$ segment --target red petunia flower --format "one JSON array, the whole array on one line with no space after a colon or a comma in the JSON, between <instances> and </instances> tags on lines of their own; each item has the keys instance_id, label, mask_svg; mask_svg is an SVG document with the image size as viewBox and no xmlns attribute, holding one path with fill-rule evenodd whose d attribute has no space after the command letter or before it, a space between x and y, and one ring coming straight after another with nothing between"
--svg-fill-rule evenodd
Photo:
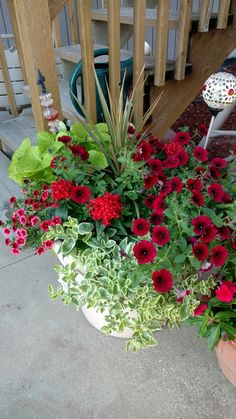
<instances>
[{"instance_id":1,"label":"red petunia flower","mask_svg":"<svg viewBox=\"0 0 236 419\"><path fill-rule=\"evenodd\" d=\"M58 201L64 199L69 199L71 194L71 191L73 187L74 186L72 182L67 180L61 179L58 180L51 183L51 195L54 200Z\"/></svg>"},{"instance_id":2,"label":"red petunia flower","mask_svg":"<svg viewBox=\"0 0 236 419\"><path fill-rule=\"evenodd\" d=\"M164 200L163 196L159 195L158 198L157 196L153 203L153 207L152 207L154 211L158 213L159 212L164 212L167 208L167 206Z\"/></svg>"},{"instance_id":3,"label":"red petunia flower","mask_svg":"<svg viewBox=\"0 0 236 419\"><path fill-rule=\"evenodd\" d=\"M208 243L215 239L215 238L217 234L217 228L213 224L211 225L207 225L203 230L201 236L201 241L205 242L203 243Z\"/></svg>"},{"instance_id":4,"label":"red petunia flower","mask_svg":"<svg viewBox=\"0 0 236 419\"><path fill-rule=\"evenodd\" d=\"M224 195L224 192L221 184L215 183L213 183L209 185L207 189L208 193L213 199L216 202L222 202L222 199Z\"/></svg>"},{"instance_id":5,"label":"red petunia flower","mask_svg":"<svg viewBox=\"0 0 236 419\"><path fill-rule=\"evenodd\" d=\"M228 250L223 246L217 246L211 249L211 255L210 262L216 266L222 266L226 262L228 255Z\"/></svg>"},{"instance_id":6,"label":"red petunia flower","mask_svg":"<svg viewBox=\"0 0 236 419\"><path fill-rule=\"evenodd\" d=\"M189 132L181 131L182 132L178 132L174 138L173 141L177 143L182 145L186 145L189 144L189 143L191 139L190 133Z\"/></svg>"},{"instance_id":7,"label":"red petunia flower","mask_svg":"<svg viewBox=\"0 0 236 419\"><path fill-rule=\"evenodd\" d=\"M70 196L71 200L77 203L78 204L83 204L89 201L89 200L91 196L91 192L89 188L86 186L83 185L79 186L74 186L72 190L71 189L71 194Z\"/></svg>"},{"instance_id":8,"label":"red petunia flower","mask_svg":"<svg viewBox=\"0 0 236 419\"><path fill-rule=\"evenodd\" d=\"M69 145L68 147L72 152L74 156L75 157L79 157L84 161L88 160L89 156L89 154L85 148L86 147L84 147L80 145Z\"/></svg>"},{"instance_id":9,"label":"red petunia flower","mask_svg":"<svg viewBox=\"0 0 236 419\"><path fill-rule=\"evenodd\" d=\"M153 272L152 277L153 286L154 290L160 293L166 293L170 291L173 285L173 280L171 272L165 269L164 269L157 271Z\"/></svg>"},{"instance_id":10,"label":"red petunia flower","mask_svg":"<svg viewBox=\"0 0 236 419\"><path fill-rule=\"evenodd\" d=\"M221 241L222 240L227 240L231 237L232 231L228 226L223 226L219 228L218 229L218 233Z\"/></svg>"},{"instance_id":11,"label":"red petunia flower","mask_svg":"<svg viewBox=\"0 0 236 419\"><path fill-rule=\"evenodd\" d=\"M137 236L143 236L147 234L150 228L149 222L144 218L141 218L134 220L132 224L132 232Z\"/></svg>"},{"instance_id":12,"label":"red petunia flower","mask_svg":"<svg viewBox=\"0 0 236 419\"><path fill-rule=\"evenodd\" d=\"M205 311L207 308L207 304L203 303L204 304L200 304L194 311L194 315L195 317L199 315L202 315Z\"/></svg>"},{"instance_id":13,"label":"red petunia flower","mask_svg":"<svg viewBox=\"0 0 236 419\"><path fill-rule=\"evenodd\" d=\"M181 150L177 152L176 157L178 158L179 162L179 166L185 166L187 163L189 159L189 157L188 153L184 150Z\"/></svg>"},{"instance_id":14,"label":"red petunia flower","mask_svg":"<svg viewBox=\"0 0 236 419\"><path fill-rule=\"evenodd\" d=\"M91 200L87 206L89 212L91 216L94 220L101 220L102 225L108 226L111 224L111 220L120 218L122 207L120 195L116 194L112 194L107 191L104 195Z\"/></svg>"},{"instance_id":15,"label":"red petunia flower","mask_svg":"<svg viewBox=\"0 0 236 419\"><path fill-rule=\"evenodd\" d=\"M163 168L163 164L162 164L161 160L153 158L148 161L148 164L151 170L152 171L156 173L158 173L162 172Z\"/></svg>"},{"instance_id":16,"label":"red petunia flower","mask_svg":"<svg viewBox=\"0 0 236 419\"><path fill-rule=\"evenodd\" d=\"M141 141L138 146L137 150L133 156L132 159L135 161L142 161L142 160L146 161L150 160L151 156L154 152L154 150L150 144L146 141Z\"/></svg>"},{"instance_id":17,"label":"red petunia flower","mask_svg":"<svg viewBox=\"0 0 236 419\"><path fill-rule=\"evenodd\" d=\"M170 181L165 182L162 186L161 191L162 192L160 192L162 196L165 196L171 193L172 191L172 185Z\"/></svg>"},{"instance_id":18,"label":"red petunia flower","mask_svg":"<svg viewBox=\"0 0 236 419\"><path fill-rule=\"evenodd\" d=\"M208 131L208 127L204 124L199 124L198 128L200 135L205 136L207 135Z\"/></svg>"},{"instance_id":19,"label":"red petunia flower","mask_svg":"<svg viewBox=\"0 0 236 419\"><path fill-rule=\"evenodd\" d=\"M206 245L207 244L200 243L196 243L192 248L193 253L196 258L201 261L202 261L206 260L209 254L209 251Z\"/></svg>"},{"instance_id":20,"label":"red petunia flower","mask_svg":"<svg viewBox=\"0 0 236 419\"><path fill-rule=\"evenodd\" d=\"M183 185L183 184L180 178L176 176L175 176L171 178L170 181L172 188L172 192L176 192L178 193L182 191Z\"/></svg>"},{"instance_id":21,"label":"red petunia flower","mask_svg":"<svg viewBox=\"0 0 236 419\"><path fill-rule=\"evenodd\" d=\"M221 171L215 167L210 165L209 168L210 173L211 177L215 179L219 179L222 175Z\"/></svg>"},{"instance_id":22,"label":"red petunia flower","mask_svg":"<svg viewBox=\"0 0 236 419\"><path fill-rule=\"evenodd\" d=\"M188 179L186 185L187 183L187 188L190 192L194 193L195 192L199 192L203 189L203 185L199 179Z\"/></svg>"},{"instance_id":23,"label":"red petunia flower","mask_svg":"<svg viewBox=\"0 0 236 419\"><path fill-rule=\"evenodd\" d=\"M156 226L153 228L152 235L152 241L160 246L163 246L168 243L171 239L169 232L167 228L163 226Z\"/></svg>"},{"instance_id":24,"label":"red petunia flower","mask_svg":"<svg viewBox=\"0 0 236 419\"><path fill-rule=\"evenodd\" d=\"M233 300L234 292L233 290L224 283L225 284L221 284L219 288L215 291L216 296L218 299L220 301L229 303L230 302Z\"/></svg>"},{"instance_id":25,"label":"red petunia flower","mask_svg":"<svg viewBox=\"0 0 236 419\"><path fill-rule=\"evenodd\" d=\"M64 135L60 137L59 136L58 141L63 143L66 144L67 144L73 140L71 136Z\"/></svg>"},{"instance_id":26,"label":"red petunia flower","mask_svg":"<svg viewBox=\"0 0 236 419\"><path fill-rule=\"evenodd\" d=\"M202 162L206 162L208 159L208 154L207 150L206 150L203 148L199 146L198 146L194 148L193 153L194 157L198 160Z\"/></svg>"},{"instance_id":27,"label":"red petunia flower","mask_svg":"<svg viewBox=\"0 0 236 419\"><path fill-rule=\"evenodd\" d=\"M196 175L200 175L206 172L206 168L199 166L197 166L195 170L196 174Z\"/></svg>"},{"instance_id":28,"label":"red petunia flower","mask_svg":"<svg viewBox=\"0 0 236 419\"><path fill-rule=\"evenodd\" d=\"M231 291L235 293L236 291L236 286L234 282L232 281L224 280L223 279L222 284L225 284Z\"/></svg>"},{"instance_id":29,"label":"red petunia flower","mask_svg":"<svg viewBox=\"0 0 236 419\"><path fill-rule=\"evenodd\" d=\"M199 235L201 235L202 234L205 227L212 224L212 220L206 216L202 215L197 217L193 219L192 220L192 224L194 227L194 232Z\"/></svg>"},{"instance_id":30,"label":"red petunia flower","mask_svg":"<svg viewBox=\"0 0 236 419\"><path fill-rule=\"evenodd\" d=\"M136 244L135 245L133 249L134 255L137 260L139 264L144 264L153 262L153 261L156 256L156 249L154 245L149 241L145 240L142 240L142 241Z\"/></svg>"},{"instance_id":31,"label":"red petunia flower","mask_svg":"<svg viewBox=\"0 0 236 419\"><path fill-rule=\"evenodd\" d=\"M145 176L144 181L144 188L146 189L150 189L154 187L157 183L158 179L158 175L156 174L149 174Z\"/></svg>"},{"instance_id":32,"label":"red petunia flower","mask_svg":"<svg viewBox=\"0 0 236 419\"><path fill-rule=\"evenodd\" d=\"M151 224L155 225L159 225L162 224L163 220L164 220L164 216L163 213L161 213L153 212L150 216L150 220Z\"/></svg>"},{"instance_id":33,"label":"red petunia flower","mask_svg":"<svg viewBox=\"0 0 236 419\"><path fill-rule=\"evenodd\" d=\"M200 192L195 192L192 194L191 201L198 206L202 206L204 203L204 197L202 193Z\"/></svg>"},{"instance_id":34,"label":"red petunia flower","mask_svg":"<svg viewBox=\"0 0 236 419\"><path fill-rule=\"evenodd\" d=\"M174 156L175 155L171 155L169 156L168 156L166 160L165 159L164 164L167 169L171 169L176 168L179 166L179 161L178 157Z\"/></svg>"},{"instance_id":35,"label":"red petunia flower","mask_svg":"<svg viewBox=\"0 0 236 419\"><path fill-rule=\"evenodd\" d=\"M232 198L228 193L224 191L224 194L222 198L222 202L225 203L230 203L234 200Z\"/></svg>"},{"instance_id":36,"label":"red petunia flower","mask_svg":"<svg viewBox=\"0 0 236 419\"><path fill-rule=\"evenodd\" d=\"M147 196L144 200L144 204L149 208L152 209L153 203L156 198L156 195L150 195L152 194L148 195Z\"/></svg>"},{"instance_id":37,"label":"red petunia flower","mask_svg":"<svg viewBox=\"0 0 236 419\"><path fill-rule=\"evenodd\" d=\"M224 159L218 157L211 159L211 165L216 168L219 169L223 169L227 167L227 161Z\"/></svg>"}]
</instances>

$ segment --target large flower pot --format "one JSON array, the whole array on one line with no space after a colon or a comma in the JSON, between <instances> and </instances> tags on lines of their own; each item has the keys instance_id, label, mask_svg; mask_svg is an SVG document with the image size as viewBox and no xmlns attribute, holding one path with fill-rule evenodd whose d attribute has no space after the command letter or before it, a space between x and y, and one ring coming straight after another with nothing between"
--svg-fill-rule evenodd
<instances>
[{"instance_id":1,"label":"large flower pot","mask_svg":"<svg viewBox=\"0 0 236 419\"><path fill-rule=\"evenodd\" d=\"M108 313L106 310L102 313L95 308L89 308L83 305L82 310L84 315L91 325L97 329L102 332L102 327L107 324L105 317ZM54 250L59 260L63 266L73 261L73 256L68 256L64 258L60 252L59 254L59 249L60 243L56 242L54 245ZM125 328L121 333L114 332L110 333L110 336L127 339L131 338L133 334L133 330L129 328ZM78 283L80 283L84 277L85 272L85 268L81 266L78 276ZM62 287L65 292L67 292L67 284L61 280L60 275L58 281ZM132 317L136 317L138 315L133 311L129 313Z\"/></svg>"},{"instance_id":2,"label":"large flower pot","mask_svg":"<svg viewBox=\"0 0 236 419\"><path fill-rule=\"evenodd\" d=\"M220 366L224 374L233 385L236 386L236 343L232 341L226 341L220 340L217 346L216 347L216 353L218 360Z\"/></svg>"}]
</instances>

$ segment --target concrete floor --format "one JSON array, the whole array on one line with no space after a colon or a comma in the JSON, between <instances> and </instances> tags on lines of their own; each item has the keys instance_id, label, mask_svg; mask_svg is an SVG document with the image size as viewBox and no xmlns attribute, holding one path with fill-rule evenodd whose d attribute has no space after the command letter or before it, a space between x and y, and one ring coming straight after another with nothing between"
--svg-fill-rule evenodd
<instances>
[{"instance_id":1,"label":"concrete floor","mask_svg":"<svg viewBox=\"0 0 236 419\"><path fill-rule=\"evenodd\" d=\"M214 353L207 353L205 342L198 340L196 331L187 325L179 331L171 332L166 330L159 334L159 345L154 348L134 354L125 352L125 341L105 336L90 325L85 318L72 307L64 307L60 301L50 302L47 291L48 282L55 285L56 274L51 267L58 260L50 254L39 257L28 252L19 258L10 255L0 239L0 337L0 419L206 419L236 419L236 389L225 379L218 366Z\"/></svg>"}]
</instances>

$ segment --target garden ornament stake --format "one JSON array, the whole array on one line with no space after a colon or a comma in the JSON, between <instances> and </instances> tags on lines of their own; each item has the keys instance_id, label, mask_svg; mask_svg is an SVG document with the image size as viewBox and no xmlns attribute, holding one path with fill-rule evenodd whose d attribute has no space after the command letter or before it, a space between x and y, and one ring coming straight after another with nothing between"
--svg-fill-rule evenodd
<instances>
[{"instance_id":1,"label":"garden ornament stake","mask_svg":"<svg viewBox=\"0 0 236 419\"><path fill-rule=\"evenodd\" d=\"M44 76L38 68L38 78L37 83L40 87L41 89L42 95L40 95L41 106L44 108L43 111L43 117L48 121L49 131L52 132L58 132L59 130L59 121L57 118L59 113L56 109L52 107L53 101L52 97L52 93L48 92L47 92L45 84L45 78Z\"/></svg>"},{"instance_id":2,"label":"garden ornament stake","mask_svg":"<svg viewBox=\"0 0 236 419\"><path fill-rule=\"evenodd\" d=\"M231 72L222 71L212 75L208 78L203 86L202 91L203 98L207 105L211 109L212 116L204 146L206 150L208 143L212 130L215 118L216 118L217 114L226 108L232 106L232 104L236 103L236 78Z\"/></svg>"}]
</instances>

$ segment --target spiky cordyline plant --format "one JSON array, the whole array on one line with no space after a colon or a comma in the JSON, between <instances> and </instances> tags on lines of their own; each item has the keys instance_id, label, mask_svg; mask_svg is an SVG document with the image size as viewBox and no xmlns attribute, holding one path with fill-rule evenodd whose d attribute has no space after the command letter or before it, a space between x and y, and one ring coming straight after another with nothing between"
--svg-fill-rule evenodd
<instances>
[{"instance_id":1,"label":"spiky cordyline plant","mask_svg":"<svg viewBox=\"0 0 236 419\"><path fill-rule=\"evenodd\" d=\"M119 158L122 152L125 157L133 141L128 138L127 134L129 126L133 118L133 103L138 84L142 73L140 75L136 83L130 96L127 96L125 103L123 98L124 92L124 87L125 75L124 75L117 104L117 105L112 102L111 93L107 84L107 88L109 101L108 105L97 77L95 69L94 68L95 80L97 89L104 117L104 121L107 125L111 140L110 144L108 149L105 149L101 134L92 120L82 103L71 92L85 116L85 121L80 120L80 122L88 133L93 139L105 156L111 169L116 176L123 172L124 164L119 162ZM154 111L160 98L160 95L153 103L143 116L136 127L136 132L142 131L150 117Z\"/></svg>"}]
</instances>

